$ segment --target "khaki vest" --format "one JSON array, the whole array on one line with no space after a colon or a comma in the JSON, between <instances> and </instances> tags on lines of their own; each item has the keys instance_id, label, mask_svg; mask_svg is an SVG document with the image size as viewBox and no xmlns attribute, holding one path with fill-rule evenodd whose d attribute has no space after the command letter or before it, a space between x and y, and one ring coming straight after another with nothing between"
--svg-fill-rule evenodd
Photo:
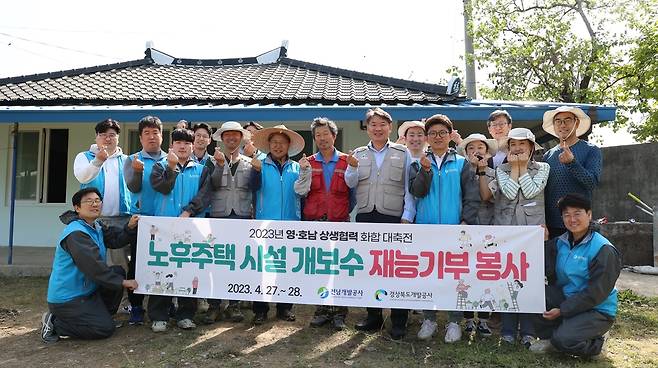
<instances>
[{"instance_id":1,"label":"khaki vest","mask_svg":"<svg viewBox=\"0 0 658 368\"><path fill-rule=\"evenodd\" d=\"M218 218L229 216L232 210L239 216L248 217L252 217L252 193L249 189L249 184L251 169L250 159L244 155L240 155L235 176L232 175L227 161L221 174L217 167L213 173L212 179L213 188L210 211L211 217Z\"/></svg>"},{"instance_id":2,"label":"khaki vest","mask_svg":"<svg viewBox=\"0 0 658 368\"><path fill-rule=\"evenodd\" d=\"M406 148L401 145L389 142L389 146L381 166L378 169L373 152L365 146L355 149L354 156L359 160L358 171L358 184L356 188L357 213L368 213L376 209L379 213L392 216L401 217L403 212L404 206L405 184L404 186L406 163Z\"/></svg>"},{"instance_id":3,"label":"khaki vest","mask_svg":"<svg viewBox=\"0 0 658 368\"><path fill-rule=\"evenodd\" d=\"M525 198L521 189L519 189L517 196L514 200L509 200L500 190L496 197L494 207L494 225L540 225L545 224L544 191L540 191L535 197L529 199ZM533 178L538 172L541 164L533 161L529 165L527 172ZM508 163L504 163L497 168L510 175L512 166Z\"/></svg>"}]
</instances>

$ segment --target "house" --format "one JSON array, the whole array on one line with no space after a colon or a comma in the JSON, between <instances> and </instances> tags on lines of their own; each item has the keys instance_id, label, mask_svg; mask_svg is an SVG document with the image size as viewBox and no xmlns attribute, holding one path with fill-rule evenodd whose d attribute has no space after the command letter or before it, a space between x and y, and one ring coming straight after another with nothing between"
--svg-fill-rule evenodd
<instances>
[{"instance_id":1,"label":"house","mask_svg":"<svg viewBox=\"0 0 658 368\"><path fill-rule=\"evenodd\" d=\"M62 226L57 216L70 207L69 199L80 186L73 175L72 163L76 154L89 148L94 136L93 126L110 116L123 124L119 144L127 154L135 152L140 148L136 129L139 119L147 115L157 115L165 124L165 133L169 133L177 121L183 119L193 122L210 122L215 128L223 121L257 121L267 126L281 123L300 132L307 142L305 153L314 152L309 125L314 117L325 116L337 122L339 129L337 147L345 151L368 142L361 120L369 107L380 106L389 111L397 122L427 117L436 113L448 114L462 134L486 130L485 120L493 110L504 108L510 112L517 126L526 126L541 135L540 123L543 112L552 108L557 104L469 100L459 94L460 81L454 78L446 85L428 84L341 69L287 58L287 47L283 46L255 57L205 60L177 58L149 47L143 59L78 69L0 79L0 171L6 179L0 182L0 245L54 246ZM596 122L614 120L615 108L610 106L580 105ZM168 134L165 134L165 148L168 144ZM13 181L16 189L12 197Z\"/></svg>"}]
</instances>

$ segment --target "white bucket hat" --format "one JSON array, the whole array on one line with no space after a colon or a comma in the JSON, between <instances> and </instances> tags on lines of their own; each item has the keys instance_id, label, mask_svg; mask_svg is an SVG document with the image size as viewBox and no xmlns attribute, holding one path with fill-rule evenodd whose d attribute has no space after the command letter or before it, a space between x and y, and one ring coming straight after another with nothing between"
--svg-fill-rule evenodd
<instances>
[{"instance_id":1,"label":"white bucket hat","mask_svg":"<svg viewBox=\"0 0 658 368\"><path fill-rule=\"evenodd\" d=\"M488 139L482 134L478 133L474 133L469 135L469 136L462 140L458 147L462 152L466 153L466 148L469 143L476 141L481 141L485 143L488 149L488 153L492 156L496 156L495 155L498 149L497 141L494 139Z\"/></svg>"},{"instance_id":2,"label":"white bucket hat","mask_svg":"<svg viewBox=\"0 0 658 368\"><path fill-rule=\"evenodd\" d=\"M271 134L277 133L286 135L290 140L290 145L288 151L288 156L294 156L301 152L304 148L305 144L303 137L295 131L289 129L284 125L278 125L276 126L262 129L254 132L252 142L261 152L269 153L269 142L268 140Z\"/></svg>"},{"instance_id":3,"label":"white bucket hat","mask_svg":"<svg viewBox=\"0 0 658 368\"><path fill-rule=\"evenodd\" d=\"M405 121L398 129L398 136L399 138L404 137L408 129L414 127L418 127L425 131L425 124L419 121Z\"/></svg>"},{"instance_id":4,"label":"white bucket hat","mask_svg":"<svg viewBox=\"0 0 658 368\"><path fill-rule=\"evenodd\" d=\"M578 119L580 123L575 133L576 137L579 137L585 134L590 129L591 125L591 120L589 116L581 109L577 107L573 106L561 106L554 110L546 111L543 116L543 122L542 126L543 130L552 135L558 137L555 131L553 120L558 113L567 112L574 114Z\"/></svg>"},{"instance_id":5,"label":"white bucket hat","mask_svg":"<svg viewBox=\"0 0 658 368\"><path fill-rule=\"evenodd\" d=\"M530 140L534 144L535 150L542 150L543 147L536 143L535 135L527 128L512 128L508 134L503 143L503 147L507 150L508 144L509 139L519 140Z\"/></svg>"},{"instance_id":6,"label":"white bucket hat","mask_svg":"<svg viewBox=\"0 0 658 368\"><path fill-rule=\"evenodd\" d=\"M251 133L247 130L242 128L242 127L238 122L232 121L227 121L221 125L220 129L213 133L212 137L215 141L222 142L221 138L223 133L227 131L237 131L242 133L242 140L244 141L250 139Z\"/></svg>"}]
</instances>

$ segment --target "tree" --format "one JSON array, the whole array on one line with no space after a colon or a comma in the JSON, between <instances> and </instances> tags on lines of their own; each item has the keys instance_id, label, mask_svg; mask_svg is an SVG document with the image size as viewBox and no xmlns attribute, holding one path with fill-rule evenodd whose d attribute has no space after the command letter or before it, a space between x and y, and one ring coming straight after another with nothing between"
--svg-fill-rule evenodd
<instances>
[{"instance_id":1,"label":"tree","mask_svg":"<svg viewBox=\"0 0 658 368\"><path fill-rule=\"evenodd\" d=\"M643 86L646 81L635 78L635 90L629 90L628 84L634 79L639 67L649 70L647 65L655 62L649 56L655 45L646 37L646 46L639 48L640 34L656 30L656 25L650 26L646 22L654 12L658 0L613 1L609 0L472 0L472 8L470 30L473 36L475 47L474 57L480 67L489 70L489 81L492 87L480 87L480 93L487 98L502 99L543 100L567 102L601 104L610 103L620 106L619 119L612 125L617 128L628 124L632 113L642 111L649 115L658 115L655 104L650 101ZM635 136L644 139L658 139L658 132L654 135L641 135L645 125L635 124Z\"/></svg>"}]
</instances>

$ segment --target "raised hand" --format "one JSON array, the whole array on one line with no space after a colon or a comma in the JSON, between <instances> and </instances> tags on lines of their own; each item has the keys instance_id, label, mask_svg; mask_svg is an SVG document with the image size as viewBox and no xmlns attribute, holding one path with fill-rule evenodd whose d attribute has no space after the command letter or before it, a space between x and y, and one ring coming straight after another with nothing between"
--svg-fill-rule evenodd
<instances>
[{"instance_id":1,"label":"raised hand","mask_svg":"<svg viewBox=\"0 0 658 368\"><path fill-rule=\"evenodd\" d=\"M96 157L99 161L104 162L106 161L109 156L108 152L107 151L107 146L101 146L103 147L99 147L99 151L96 155Z\"/></svg>"},{"instance_id":2,"label":"raised hand","mask_svg":"<svg viewBox=\"0 0 658 368\"><path fill-rule=\"evenodd\" d=\"M569 145L564 141L560 144L562 146L563 152L559 154L558 159L559 157L559 161L563 164L568 164L572 162L575 158L575 157L570 149Z\"/></svg>"},{"instance_id":3,"label":"raised hand","mask_svg":"<svg viewBox=\"0 0 658 368\"><path fill-rule=\"evenodd\" d=\"M167 158L168 166L173 170L179 162L179 160L177 156L174 152L173 149L169 149L169 151L167 155Z\"/></svg>"},{"instance_id":4,"label":"raised hand","mask_svg":"<svg viewBox=\"0 0 658 368\"><path fill-rule=\"evenodd\" d=\"M358 159L355 158L353 154L353 151L349 151L347 159L347 163L351 166L354 167L358 167Z\"/></svg>"},{"instance_id":5,"label":"raised hand","mask_svg":"<svg viewBox=\"0 0 658 368\"><path fill-rule=\"evenodd\" d=\"M251 162L252 167L257 171L260 172L262 167L262 163L258 158L254 157Z\"/></svg>"},{"instance_id":6,"label":"raised hand","mask_svg":"<svg viewBox=\"0 0 658 368\"><path fill-rule=\"evenodd\" d=\"M144 163L140 160L139 159L137 154L134 154L132 157L131 163L132 169L136 172L143 172L144 168Z\"/></svg>"},{"instance_id":7,"label":"raised hand","mask_svg":"<svg viewBox=\"0 0 658 368\"><path fill-rule=\"evenodd\" d=\"M461 135L459 134L458 130L455 129L454 128L450 134L450 138L455 144L459 145L462 141Z\"/></svg>"},{"instance_id":8,"label":"raised hand","mask_svg":"<svg viewBox=\"0 0 658 368\"><path fill-rule=\"evenodd\" d=\"M305 152L302 157L299 161L300 167L302 169L309 169L311 166L307 158Z\"/></svg>"},{"instance_id":9,"label":"raised hand","mask_svg":"<svg viewBox=\"0 0 658 368\"><path fill-rule=\"evenodd\" d=\"M224 166L226 161L226 158L223 152L217 147L216 146L215 151L213 156L218 166Z\"/></svg>"},{"instance_id":10,"label":"raised hand","mask_svg":"<svg viewBox=\"0 0 658 368\"><path fill-rule=\"evenodd\" d=\"M257 149L256 148L253 144L252 142L247 142L244 146L244 147L243 151L246 156L251 157L255 154Z\"/></svg>"},{"instance_id":11,"label":"raised hand","mask_svg":"<svg viewBox=\"0 0 658 368\"><path fill-rule=\"evenodd\" d=\"M431 162L428 157L424 155L424 156L421 157L420 162L421 167L427 172L429 172L431 169Z\"/></svg>"}]
</instances>

